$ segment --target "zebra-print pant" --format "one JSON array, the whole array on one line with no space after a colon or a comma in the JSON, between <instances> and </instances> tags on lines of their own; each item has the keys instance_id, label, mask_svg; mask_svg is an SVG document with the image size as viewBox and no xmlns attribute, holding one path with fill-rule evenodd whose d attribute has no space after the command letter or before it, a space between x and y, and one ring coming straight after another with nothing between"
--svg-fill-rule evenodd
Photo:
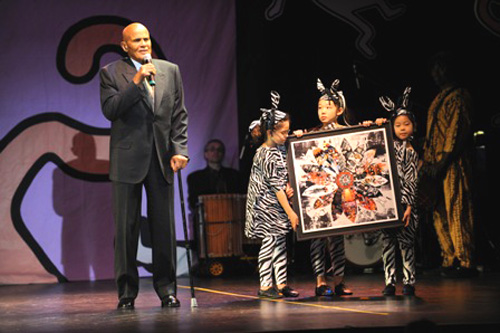
<instances>
[{"instance_id":1,"label":"zebra-print pant","mask_svg":"<svg viewBox=\"0 0 500 333\"><path fill-rule=\"evenodd\" d=\"M403 283L413 285L415 284L415 277L416 271L415 267L414 230L413 226L411 225L408 227L395 230L392 229L382 230L383 234L383 259L386 285L391 284L395 284L396 280L396 250L399 244L399 247L401 253L403 268Z\"/></svg>"},{"instance_id":2,"label":"zebra-print pant","mask_svg":"<svg viewBox=\"0 0 500 333\"><path fill-rule=\"evenodd\" d=\"M345 256L344 235L334 236L324 238L312 239L310 247L312 268L315 276L325 276L326 272L326 246L328 246L328 252L330 257L332 270L333 270L333 276L344 276L345 267L346 261Z\"/></svg>"},{"instance_id":3,"label":"zebra-print pant","mask_svg":"<svg viewBox=\"0 0 500 333\"><path fill-rule=\"evenodd\" d=\"M286 284L287 282L287 260L286 239L286 235L279 235L277 236L267 236L262 240L262 244L259 253L258 264L259 266L260 282L261 287L268 287L273 285L273 275L277 285Z\"/></svg>"}]
</instances>

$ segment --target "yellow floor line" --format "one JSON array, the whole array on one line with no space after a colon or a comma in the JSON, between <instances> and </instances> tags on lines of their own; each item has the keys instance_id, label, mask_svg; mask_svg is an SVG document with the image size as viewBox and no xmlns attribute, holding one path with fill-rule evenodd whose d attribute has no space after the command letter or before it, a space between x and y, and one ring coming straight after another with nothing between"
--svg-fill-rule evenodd
<instances>
[{"instance_id":1,"label":"yellow floor line","mask_svg":"<svg viewBox=\"0 0 500 333\"><path fill-rule=\"evenodd\" d=\"M378 312L361 310L347 308L335 306L329 306L317 304L300 302L289 301L281 299L274 299L262 298L255 296L245 295L227 292L211 289L199 287L194 287L195 290L200 291L217 294L231 296L246 298L252 299L256 299L264 301L277 302L296 305L315 307L327 309L334 309L344 311L360 313L368 314L381 315L389 315L389 313ZM190 289L190 286L184 286L180 285L177 287L185 289Z\"/></svg>"}]
</instances>

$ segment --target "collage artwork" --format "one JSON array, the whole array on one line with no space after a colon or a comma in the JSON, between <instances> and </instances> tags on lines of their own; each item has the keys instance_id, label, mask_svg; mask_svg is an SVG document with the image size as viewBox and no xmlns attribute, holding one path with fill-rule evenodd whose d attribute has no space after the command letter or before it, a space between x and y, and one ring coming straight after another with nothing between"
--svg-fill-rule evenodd
<instances>
[{"instance_id":1,"label":"collage artwork","mask_svg":"<svg viewBox=\"0 0 500 333\"><path fill-rule=\"evenodd\" d=\"M345 233L355 229L378 226L399 219L398 207L397 203L398 185L393 182L397 177L397 171L391 162L389 154L387 134L385 128L380 128L353 132L333 131L331 136L322 135L315 138L302 138L291 142L289 156L292 160L292 166L294 182L301 223L301 232L303 237L323 231L331 233Z\"/></svg>"}]
</instances>

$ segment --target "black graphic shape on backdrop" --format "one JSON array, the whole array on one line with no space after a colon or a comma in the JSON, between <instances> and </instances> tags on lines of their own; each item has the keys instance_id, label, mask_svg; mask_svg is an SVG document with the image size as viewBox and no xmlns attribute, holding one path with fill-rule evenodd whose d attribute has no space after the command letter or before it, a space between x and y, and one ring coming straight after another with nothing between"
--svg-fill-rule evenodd
<instances>
[{"instance_id":1,"label":"black graphic shape on backdrop","mask_svg":"<svg viewBox=\"0 0 500 333\"><path fill-rule=\"evenodd\" d=\"M406 6L402 4L394 5L385 0L367 0L349 1L327 0L313 0L314 4L332 16L342 21L350 26L358 32L358 37L356 38L355 45L358 50L366 59L375 59L377 54L372 44L376 34L376 30L367 18L363 16L363 12L375 10L387 21L392 20L404 14L406 10ZM265 12L265 18L269 21L275 20L283 14L286 0L274 0L267 8Z\"/></svg>"},{"instance_id":2,"label":"black graphic shape on backdrop","mask_svg":"<svg viewBox=\"0 0 500 333\"><path fill-rule=\"evenodd\" d=\"M15 192L12 199L11 210L11 214L14 227L21 237L30 248L47 272L51 273L57 278L59 282L65 282L69 280L61 273L29 230L21 214L21 208L24 197L36 176L47 163L52 163L58 166L61 170L72 178L79 179L91 182L109 182L108 174L95 174L82 172L72 168L68 165L57 155L51 152L47 152L38 158L31 167L23 178ZM20 134L31 127L41 123L56 121L90 135L104 135L109 136L110 129L92 127L82 123L67 116L59 113L42 113L26 119L14 127L0 142L0 153Z\"/></svg>"},{"instance_id":3,"label":"black graphic shape on backdrop","mask_svg":"<svg viewBox=\"0 0 500 333\"><path fill-rule=\"evenodd\" d=\"M122 17L112 16L94 16L82 20L69 27L62 37L57 50L56 62L57 68L62 77L68 81L75 84L83 84L91 81L98 72L100 68L100 59L106 53L111 52L126 56L126 54L121 48L119 44L122 29L133 21ZM166 59L164 54L159 45L154 38L151 38L153 54L160 59ZM86 46L79 48L80 41L85 42L80 44ZM113 29L118 30L113 33Z\"/></svg>"}]
</instances>

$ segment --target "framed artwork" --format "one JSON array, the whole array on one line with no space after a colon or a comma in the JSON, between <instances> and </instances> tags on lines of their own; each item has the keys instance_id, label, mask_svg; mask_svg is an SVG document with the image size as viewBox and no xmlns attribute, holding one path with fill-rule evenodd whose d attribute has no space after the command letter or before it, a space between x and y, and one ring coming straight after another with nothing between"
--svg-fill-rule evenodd
<instances>
[{"instance_id":1,"label":"framed artwork","mask_svg":"<svg viewBox=\"0 0 500 333\"><path fill-rule=\"evenodd\" d=\"M391 125L389 122L381 126L374 125L370 127L356 126L327 131L308 133L299 138L294 136L290 137L288 148L288 167L291 184L294 190L293 206L300 220L297 230L298 240L324 237L333 235L366 232L384 228L403 226L400 189L392 135Z\"/></svg>"}]
</instances>

